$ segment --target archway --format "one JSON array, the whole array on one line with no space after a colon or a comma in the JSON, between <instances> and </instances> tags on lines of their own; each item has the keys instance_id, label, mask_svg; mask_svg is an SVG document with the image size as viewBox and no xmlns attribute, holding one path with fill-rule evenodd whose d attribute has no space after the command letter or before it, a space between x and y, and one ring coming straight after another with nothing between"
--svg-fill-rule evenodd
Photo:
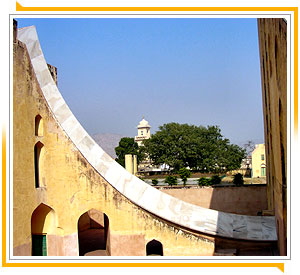
<instances>
[{"instance_id":1,"label":"archway","mask_svg":"<svg viewBox=\"0 0 300 275\"><path fill-rule=\"evenodd\" d=\"M79 252L79 256L106 256L110 255L109 236L109 220L106 214L94 209L91 209L80 216L78 223L78 234Z\"/></svg>"},{"instance_id":2,"label":"archway","mask_svg":"<svg viewBox=\"0 0 300 275\"><path fill-rule=\"evenodd\" d=\"M146 255L149 256L163 256L163 248L162 244L158 241L153 239L153 240L147 243L146 248Z\"/></svg>"},{"instance_id":3,"label":"archway","mask_svg":"<svg viewBox=\"0 0 300 275\"><path fill-rule=\"evenodd\" d=\"M40 204L34 211L32 214L31 221L32 246L32 256L47 256L49 248L48 246L47 235L55 233L55 213L53 209L48 206L44 204Z\"/></svg>"}]
</instances>

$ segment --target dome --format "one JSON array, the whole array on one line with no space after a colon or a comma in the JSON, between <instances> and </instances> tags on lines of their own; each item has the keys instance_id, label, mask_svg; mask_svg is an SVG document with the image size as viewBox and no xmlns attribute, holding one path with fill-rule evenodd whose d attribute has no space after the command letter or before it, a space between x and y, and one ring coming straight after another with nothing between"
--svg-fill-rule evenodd
<instances>
[{"instance_id":1,"label":"dome","mask_svg":"<svg viewBox=\"0 0 300 275\"><path fill-rule=\"evenodd\" d=\"M143 118L139 123L140 124L136 127L139 128L151 128L151 127L148 122L148 121Z\"/></svg>"}]
</instances>

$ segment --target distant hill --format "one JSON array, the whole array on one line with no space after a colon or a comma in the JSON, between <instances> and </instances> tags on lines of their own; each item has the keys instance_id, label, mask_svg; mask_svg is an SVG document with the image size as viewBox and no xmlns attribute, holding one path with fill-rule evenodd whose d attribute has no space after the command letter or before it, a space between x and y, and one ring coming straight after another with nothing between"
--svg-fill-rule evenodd
<instances>
[{"instance_id":1,"label":"distant hill","mask_svg":"<svg viewBox=\"0 0 300 275\"><path fill-rule=\"evenodd\" d=\"M98 134L92 135L92 137L99 146L114 159L116 158L115 150L114 150L119 144L120 139L124 136L117 134L103 133L105 134L100 133Z\"/></svg>"}]
</instances>

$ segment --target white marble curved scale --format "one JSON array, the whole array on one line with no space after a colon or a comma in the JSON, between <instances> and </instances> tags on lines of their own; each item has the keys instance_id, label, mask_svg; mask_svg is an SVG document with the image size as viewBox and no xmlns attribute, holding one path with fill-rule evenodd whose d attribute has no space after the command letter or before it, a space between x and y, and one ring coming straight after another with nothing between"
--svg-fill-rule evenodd
<instances>
[{"instance_id":1,"label":"white marble curved scale","mask_svg":"<svg viewBox=\"0 0 300 275\"><path fill-rule=\"evenodd\" d=\"M40 46L35 26L23 28L18 30L18 39L26 45L31 61L34 70L41 89L54 117L66 134L86 159L97 171L110 184L131 201L146 210L163 219L171 222L179 226L188 228L202 233L243 240L272 241L277 240L275 221L275 217L267 216L250 216L231 214L204 208L184 202L160 191L154 188L143 181L132 175L110 157L87 133L74 116L66 104L50 74Z\"/></svg>"}]
</instances>

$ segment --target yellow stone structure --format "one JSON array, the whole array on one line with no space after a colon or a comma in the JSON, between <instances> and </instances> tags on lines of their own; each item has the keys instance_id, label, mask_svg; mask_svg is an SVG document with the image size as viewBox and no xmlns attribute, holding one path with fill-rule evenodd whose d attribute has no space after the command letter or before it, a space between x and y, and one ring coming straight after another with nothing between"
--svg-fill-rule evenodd
<instances>
[{"instance_id":1,"label":"yellow stone structure","mask_svg":"<svg viewBox=\"0 0 300 275\"><path fill-rule=\"evenodd\" d=\"M254 151L252 153L252 177L266 177L266 161L265 148L265 144L257 144L255 147Z\"/></svg>"},{"instance_id":2,"label":"yellow stone structure","mask_svg":"<svg viewBox=\"0 0 300 275\"><path fill-rule=\"evenodd\" d=\"M15 40L13 47L13 92L13 177L14 181L13 196L13 217L14 221L13 232L13 255L33 256L33 240L35 236L46 236L46 256L80 256L80 241L77 237L84 227L91 231L98 227L99 233L106 232L104 240L105 244L94 249L99 255L136 256L146 256L146 246L151 240L156 240L163 244L163 255L214 255L214 242L212 238L166 223L134 204L115 189L99 174L93 168L77 149L56 121L42 93L31 64L26 47L22 42ZM88 213L92 211L103 220L108 217L105 227ZM83 217L89 222L82 222Z\"/></svg>"},{"instance_id":3,"label":"yellow stone structure","mask_svg":"<svg viewBox=\"0 0 300 275\"><path fill-rule=\"evenodd\" d=\"M125 157L125 169L132 174L135 175L137 174L137 157L136 155L126 154Z\"/></svg>"},{"instance_id":4,"label":"yellow stone structure","mask_svg":"<svg viewBox=\"0 0 300 275\"><path fill-rule=\"evenodd\" d=\"M99 174L93 168L77 149L57 123L46 102L41 91L30 62L26 47L23 43L17 40L14 44L13 58L14 60L13 69L14 87L13 104L14 108L13 125L13 174L14 184L13 199L14 203L13 212L14 225L13 230L13 241L14 255L31 256L33 249L32 245L33 235L46 235L46 242L47 256L78 256L80 249L80 241L77 233L83 230L80 221L82 216L92 211L102 218L108 217L108 221L105 227L98 222L99 233L107 231L105 241L106 245L95 249L106 255L129 256L146 256L146 245L154 239L163 244L163 255L214 255L214 243L212 239L165 222L137 206L117 191ZM39 169L38 182L35 174L35 157ZM37 145L41 147L40 153L34 153ZM97 230L91 226L92 222L85 222L89 224L88 230ZM95 224L97 219L88 218Z\"/></svg>"},{"instance_id":5,"label":"yellow stone structure","mask_svg":"<svg viewBox=\"0 0 300 275\"><path fill-rule=\"evenodd\" d=\"M260 247L273 247L277 240L274 217L236 215L199 207L180 200L159 191L140 180L121 167L100 148L89 136L71 113L56 87L56 70L45 63L34 28L30 27L18 30L18 39L14 33L13 54L13 256L82 256L86 255L101 256L143 256L152 255L175 256L210 256L216 254L216 248L256 249Z\"/></svg>"},{"instance_id":6,"label":"yellow stone structure","mask_svg":"<svg viewBox=\"0 0 300 275\"><path fill-rule=\"evenodd\" d=\"M264 116L264 130L266 149L266 166L268 190L268 213L275 214L276 218L277 230L279 238L278 247L279 245L280 255L287 255L287 156L288 152L287 147L287 22L281 18L274 18L264 19L258 19L258 29L260 56L262 87L263 108Z\"/></svg>"}]
</instances>

